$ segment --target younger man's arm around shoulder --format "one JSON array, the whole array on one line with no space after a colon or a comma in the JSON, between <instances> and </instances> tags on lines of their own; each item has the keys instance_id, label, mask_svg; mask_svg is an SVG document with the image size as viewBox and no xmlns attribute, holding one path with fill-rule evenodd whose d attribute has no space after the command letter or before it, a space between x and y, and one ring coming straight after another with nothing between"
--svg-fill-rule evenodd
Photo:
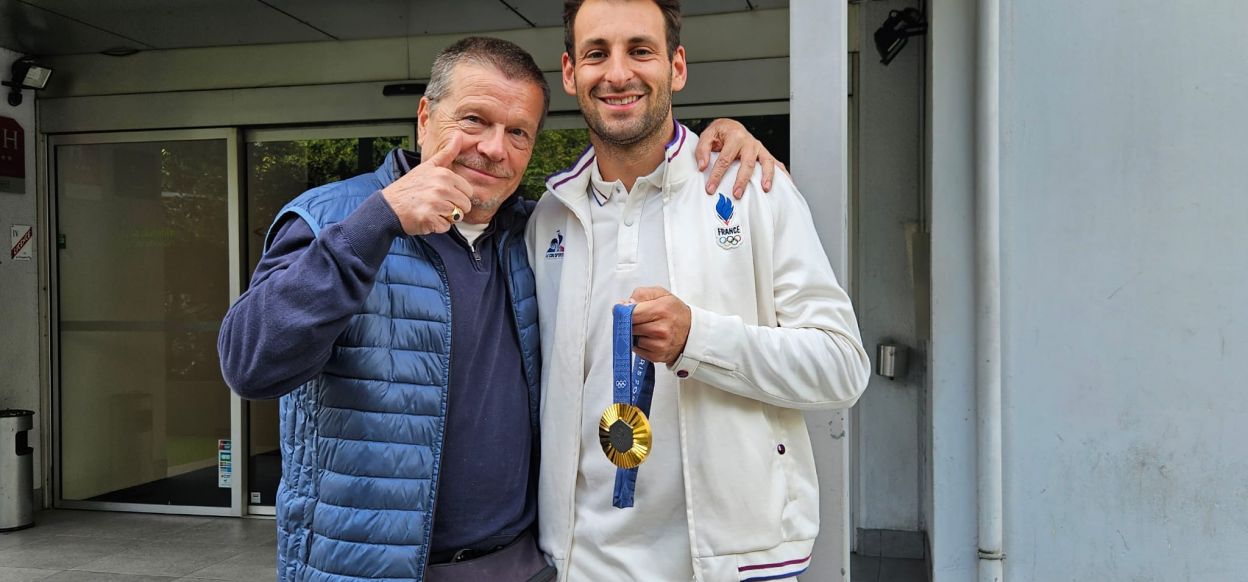
<instances>
[{"instance_id":1,"label":"younger man's arm around shoulder","mask_svg":"<svg viewBox=\"0 0 1248 582\"><path fill-rule=\"evenodd\" d=\"M755 277L771 277L775 325L747 325L741 317L687 305L670 295L642 290L634 320L659 322L642 332L663 336L664 343L639 340L639 346L665 346L650 353L668 365L678 377L696 380L728 392L781 407L804 409L852 407L867 385L870 366L850 300L837 281L816 232L807 205L786 174L778 173L770 193L762 194L756 174L745 196L745 202L768 208L754 217L749 235L759 244L758 237L769 237L770 253L755 257ZM646 297L653 301L652 306L643 308ZM663 315L647 314L652 308Z\"/></svg>"},{"instance_id":2,"label":"younger man's arm around shoulder","mask_svg":"<svg viewBox=\"0 0 1248 582\"><path fill-rule=\"evenodd\" d=\"M329 358L334 341L365 301L394 238L404 233L399 219L379 193L374 193L343 221L323 229L318 236L302 218L288 213L277 225L273 241L258 265L250 286L226 314L217 343L225 382L240 396L251 399L268 399L282 396L318 374Z\"/></svg>"}]
</instances>

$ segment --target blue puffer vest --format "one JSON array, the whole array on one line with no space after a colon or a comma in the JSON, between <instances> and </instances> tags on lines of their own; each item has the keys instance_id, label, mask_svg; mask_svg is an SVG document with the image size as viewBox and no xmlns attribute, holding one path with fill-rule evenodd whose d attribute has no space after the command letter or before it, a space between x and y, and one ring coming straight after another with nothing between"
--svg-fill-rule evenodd
<instances>
[{"instance_id":1,"label":"blue puffer vest","mask_svg":"<svg viewBox=\"0 0 1248 582\"><path fill-rule=\"evenodd\" d=\"M335 342L330 359L320 375L280 399L280 427L283 474L277 497L279 582L336 582L421 581L429 549L445 426L451 337L451 301L445 271L437 254L416 236L396 238L364 305ZM515 196L500 209L496 224L499 234L499 264L504 266L529 394L529 416L537 455L539 349L534 277L525 252L523 232L530 205ZM301 216L316 232L347 217L366 197L390 184L401 172L395 149L376 172L304 192L279 212L275 225L287 212Z\"/></svg>"}]
</instances>

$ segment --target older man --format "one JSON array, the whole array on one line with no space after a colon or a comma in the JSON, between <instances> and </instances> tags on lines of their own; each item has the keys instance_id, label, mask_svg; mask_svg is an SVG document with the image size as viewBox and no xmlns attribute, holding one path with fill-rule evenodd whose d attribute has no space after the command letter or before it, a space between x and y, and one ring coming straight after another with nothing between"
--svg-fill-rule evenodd
<instances>
[{"instance_id":1,"label":"older man","mask_svg":"<svg viewBox=\"0 0 1248 582\"><path fill-rule=\"evenodd\" d=\"M692 153L700 138L673 120L672 95L687 83L679 0L569 0L564 7L563 89L577 98L594 145L568 171L552 176L529 225L530 258L537 278L544 366L539 493L540 546L553 558L562 580L673 580L711 582L791 579L807 567L819 525L819 494L812 452L801 409L851 407L867 384L868 366L852 308L825 257L808 208L787 177L779 174L771 194L761 195L763 176L735 168L729 173L748 178L744 198L702 195L708 183ZM561 238L559 253L540 252L552 232Z\"/></svg>"},{"instance_id":2,"label":"older man","mask_svg":"<svg viewBox=\"0 0 1248 582\"><path fill-rule=\"evenodd\" d=\"M281 209L266 239L265 252L248 289L225 317L219 343L224 375L231 388L246 398L281 398L280 417L283 475L278 494L278 578L282 581L528 581L554 575L533 542L539 363L534 285L522 235L532 205L515 195L549 104L549 89L530 55L509 41L469 37L445 49L435 61L429 86L416 114L421 157L396 149L375 172L308 191ZM755 141L738 131L735 148Z\"/></svg>"}]
</instances>

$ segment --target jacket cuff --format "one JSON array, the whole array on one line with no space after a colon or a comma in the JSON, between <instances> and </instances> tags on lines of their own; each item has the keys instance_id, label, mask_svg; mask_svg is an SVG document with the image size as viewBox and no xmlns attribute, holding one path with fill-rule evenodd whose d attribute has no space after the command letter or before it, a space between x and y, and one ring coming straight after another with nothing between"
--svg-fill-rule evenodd
<instances>
[{"instance_id":1,"label":"jacket cuff","mask_svg":"<svg viewBox=\"0 0 1248 582\"><path fill-rule=\"evenodd\" d=\"M702 363L715 363L712 355L711 344L712 338L716 337L715 326L716 314L693 306L689 306L691 313L690 329L684 350L679 358L668 367L678 378L685 379L693 376Z\"/></svg>"},{"instance_id":2,"label":"jacket cuff","mask_svg":"<svg viewBox=\"0 0 1248 582\"><path fill-rule=\"evenodd\" d=\"M378 190L364 200L359 206L338 225L342 235L357 256L371 266L378 267L389 252L394 239L404 234L401 223L396 215Z\"/></svg>"}]
</instances>

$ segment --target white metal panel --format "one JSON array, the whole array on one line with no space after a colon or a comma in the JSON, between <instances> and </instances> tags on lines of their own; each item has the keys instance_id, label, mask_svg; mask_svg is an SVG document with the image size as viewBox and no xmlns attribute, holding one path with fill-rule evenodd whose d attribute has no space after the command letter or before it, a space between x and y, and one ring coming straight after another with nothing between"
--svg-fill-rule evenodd
<instances>
[{"instance_id":1,"label":"white metal panel","mask_svg":"<svg viewBox=\"0 0 1248 582\"><path fill-rule=\"evenodd\" d=\"M245 126L414 119L419 96L383 97L383 83L352 83L344 84L120 95L90 96L41 100L38 111L41 130L48 133L64 133L170 128ZM673 98L676 106L723 103L781 101L788 99L789 79L788 58L724 62L696 63L689 66L690 84ZM553 72L545 75L552 88L551 112L577 111L575 100L559 89L559 77Z\"/></svg>"},{"instance_id":2,"label":"white metal panel","mask_svg":"<svg viewBox=\"0 0 1248 582\"><path fill-rule=\"evenodd\" d=\"M246 276L244 272L242 242L245 236L242 224L242 215L244 170L240 168L241 154L240 131L235 127L227 130L227 232L226 236L229 256L229 301L231 305L236 301L242 289ZM250 488L250 432L243 399L231 390L229 398L231 446L234 472L230 486L231 515L242 516L247 513L248 502L244 492Z\"/></svg>"},{"instance_id":3,"label":"white metal panel","mask_svg":"<svg viewBox=\"0 0 1248 582\"><path fill-rule=\"evenodd\" d=\"M286 86L377 81L397 81L428 78L433 56L459 37L455 34L420 37L147 51L123 58L94 55L76 55L44 60L57 71L49 88L40 93L41 100L69 96ZM783 57L788 55L788 12L784 10L764 10L687 18L683 39L691 63ZM490 33L498 37L511 40L532 53L539 67L548 72L557 72L563 47L561 28L532 28ZM554 93L563 93L556 85Z\"/></svg>"},{"instance_id":4,"label":"white metal panel","mask_svg":"<svg viewBox=\"0 0 1248 582\"><path fill-rule=\"evenodd\" d=\"M166 48L295 42L327 40L327 35L263 3L252 0L180 0L174 3L163 0L133 0L104 2L93 0L27 0L34 4L108 31L131 38L156 48Z\"/></svg>"},{"instance_id":5,"label":"white metal panel","mask_svg":"<svg viewBox=\"0 0 1248 582\"><path fill-rule=\"evenodd\" d=\"M848 112L847 4L822 0L792 0L790 11L790 48L791 90L790 116L791 166L793 179L808 201L819 235L832 266L843 286L852 289L849 255ZM849 462L847 413L842 410L806 414L819 475L821 530L805 580L849 581Z\"/></svg>"},{"instance_id":6,"label":"white metal panel","mask_svg":"<svg viewBox=\"0 0 1248 582\"><path fill-rule=\"evenodd\" d=\"M122 59L98 55L77 55L45 60L56 70L48 88L41 93L42 99L76 95L124 94L336 83L406 79L408 74L405 39L386 39L237 47L222 47L161 51L145 51Z\"/></svg>"}]
</instances>

